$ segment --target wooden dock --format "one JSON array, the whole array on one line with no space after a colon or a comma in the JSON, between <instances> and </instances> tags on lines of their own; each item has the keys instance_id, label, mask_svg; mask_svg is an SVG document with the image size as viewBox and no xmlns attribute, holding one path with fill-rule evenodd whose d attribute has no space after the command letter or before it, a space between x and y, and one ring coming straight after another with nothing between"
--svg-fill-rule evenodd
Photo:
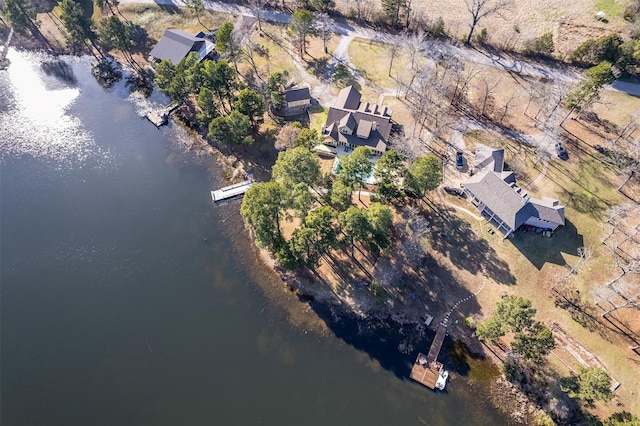
<instances>
[{"instance_id":1,"label":"wooden dock","mask_svg":"<svg viewBox=\"0 0 640 426\"><path fill-rule=\"evenodd\" d=\"M426 355L419 353L413 366L410 374L410 378L431 389L435 389L437 380L443 368L443 364L439 363L437 359L446 335L446 326L441 323L438 327L436 334L430 348L428 355Z\"/></svg>"},{"instance_id":2,"label":"wooden dock","mask_svg":"<svg viewBox=\"0 0 640 426\"><path fill-rule=\"evenodd\" d=\"M213 202L216 202L232 198L243 194L253 185L254 181L252 175L248 175L246 180L242 182L232 185L224 187L218 190L211 191L211 195Z\"/></svg>"},{"instance_id":3,"label":"wooden dock","mask_svg":"<svg viewBox=\"0 0 640 426\"><path fill-rule=\"evenodd\" d=\"M168 123L168 113L164 110L152 110L146 114L146 118L151 122L158 128Z\"/></svg>"}]
</instances>

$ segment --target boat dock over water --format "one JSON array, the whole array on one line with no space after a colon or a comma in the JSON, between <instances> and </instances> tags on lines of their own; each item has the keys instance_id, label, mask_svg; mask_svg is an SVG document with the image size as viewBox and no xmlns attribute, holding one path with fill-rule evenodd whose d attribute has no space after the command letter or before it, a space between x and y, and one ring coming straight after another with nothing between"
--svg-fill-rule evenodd
<instances>
[{"instance_id":1,"label":"boat dock over water","mask_svg":"<svg viewBox=\"0 0 640 426\"><path fill-rule=\"evenodd\" d=\"M427 356L419 352L410 374L410 378L431 389L435 389L444 390L448 376L448 371L443 369L443 364L437 361L438 356L446 334L446 325L442 324L438 325L437 331Z\"/></svg>"},{"instance_id":2,"label":"boat dock over water","mask_svg":"<svg viewBox=\"0 0 640 426\"><path fill-rule=\"evenodd\" d=\"M243 194L254 184L253 175L248 175L246 180L242 182L232 185L224 187L218 190L211 191L211 195L213 202L216 202L232 198Z\"/></svg>"},{"instance_id":3,"label":"boat dock over water","mask_svg":"<svg viewBox=\"0 0 640 426\"><path fill-rule=\"evenodd\" d=\"M10 63L9 59L6 57L8 52L9 46L11 42L13 35L14 32L12 28L11 29L7 39L4 45L5 46L0 47L0 70L2 70L7 69Z\"/></svg>"}]
</instances>

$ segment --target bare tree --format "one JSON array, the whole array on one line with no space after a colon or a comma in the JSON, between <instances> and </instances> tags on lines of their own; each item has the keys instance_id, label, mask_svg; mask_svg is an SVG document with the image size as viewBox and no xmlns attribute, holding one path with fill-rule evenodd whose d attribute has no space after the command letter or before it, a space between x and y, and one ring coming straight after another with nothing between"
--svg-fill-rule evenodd
<instances>
[{"instance_id":1,"label":"bare tree","mask_svg":"<svg viewBox=\"0 0 640 426\"><path fill-rule=\"evenodd\" d=\"M394 59L400 50L400 44L398 43L392 43L388 45L391 56L388 74L390 78L391 76L391 71Z\"/></svg>"},{"instance_id":2,"label":"bare tree","mask_svg":"<svg viewBox=\"0 0 640 426\"><path fill-rule=\"evenodd\" d=\"M251 10L254 14L258 22L258 27L261 32L263 31L261 25L263 18L265 7L268 1L266 0L248 0L248 4Z\"/></svg>"},{"instance_id":3,"label":"bare tree","mask_svg":"<svg viewBox=\"0 0 640 426\"><path fill-rule=\"evenodd\" d=\"M353 5L355 6L354 10L356 15L356 21L360 21L367 18L369 14L372 2L370 2L367 0L353 0Z\"/></svg>"},{"instance_id":4,"label":"bare tree","mask_svg":"<svg viewBox=\"0 0 640 426\"><path fill-rule=\"evenodd\" d=\"M455 75L455 87L453 92L451 96L451 103L453 104L465 98L471 81L480 73L480 69L473 65L464 73L461 71Z\"/></svg>"},{"instance_id":5,"label":"bare tree","mask_svg":"<svg viewBox=\"0 0 640 426\"><path fill-rule=\"evenodd\" d=\"M520 95L517 94L515 90L513 91L512 91L510 96L504 104L502 109L502 113L499 120L501 124L502 124L507 117L509 113L509 109L513 106L516 100L520 98Z\"/></svg>"},{"instance_id":6,"label":"bare tree","mask_svg":"<svg viewBox=\"0 0 640 426\"><path fill-rule=\"evenodd\" d=\"M502 11L506 10L512 5L512 0L463 0L469 13L471 14L471 22L469 25L470 29L466 41L467 45L470 43L474 30L479 22L486 17L496 14L500 15Z\"/></svg>"},{"instance_id":7,"label":"bare tree","mask_svg":"<svg viewBox=\"0 0 640 426\"><path fill-rule=\"evenodd\" d=\"M493 98L496 92L496 89L502 81L500 79L494 80L493 76L484 76L481 80L478 89L482 95L481 99L482 103L481 115L485 116L487 112L488 105L491 113L493 109Z\"/></svg>"}]
</instances>

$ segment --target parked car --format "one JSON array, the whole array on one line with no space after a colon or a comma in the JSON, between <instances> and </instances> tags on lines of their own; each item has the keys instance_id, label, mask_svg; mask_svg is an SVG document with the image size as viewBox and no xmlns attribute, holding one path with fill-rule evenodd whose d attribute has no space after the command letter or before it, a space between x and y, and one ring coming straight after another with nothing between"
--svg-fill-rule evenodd
<instances>
[{"instance_id":1,"label":"parked car","mask_svg":"<svg viewBox=\"0 0 640 426\"><path fill-rule=\"evenodd\" d=\"M455 196L464 196L464 189L460 188L445 186L442 188L448 193Z\"/></svg>"},{"instance_id":2,"label":"parked car","mask_svg":"<svg viewBox=\"0 0 640 426\"><path fill-rule=\"evenodd\" d=\"M456 154L456 168L458 169L462 169L464 164L463 159L463 152L461 151L457 151Z\"/></svg>"},{"instance_id":3,"label":"parked car","mask_svg":"<svg viewBox=\"0 0 640 426\"><path fill-rule=\"evenodd\" d=\"M568 154L565 149L561 143L556 143L555 145L556 151L558 158L559 158L563 160L568 160Z\"/></svg>"}]
</instances>

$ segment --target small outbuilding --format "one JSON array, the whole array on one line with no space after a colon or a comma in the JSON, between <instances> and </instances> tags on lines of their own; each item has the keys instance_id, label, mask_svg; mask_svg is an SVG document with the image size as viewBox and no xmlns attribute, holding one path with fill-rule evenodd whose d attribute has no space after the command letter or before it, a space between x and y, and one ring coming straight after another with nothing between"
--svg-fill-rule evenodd
<instances>
[{"instance_id":1,"label":"small outbuilding","mask_svg":"<svg viewBox=\"0 0 640 426\"><path fill-rule=\"evenodd\" d=\"M285 90L284 96L285 98L285 103L287 108L308 108L311 104L311 95L308 87L302 87L300 88L292 88Z\"/></svg>"}]
</instances>

